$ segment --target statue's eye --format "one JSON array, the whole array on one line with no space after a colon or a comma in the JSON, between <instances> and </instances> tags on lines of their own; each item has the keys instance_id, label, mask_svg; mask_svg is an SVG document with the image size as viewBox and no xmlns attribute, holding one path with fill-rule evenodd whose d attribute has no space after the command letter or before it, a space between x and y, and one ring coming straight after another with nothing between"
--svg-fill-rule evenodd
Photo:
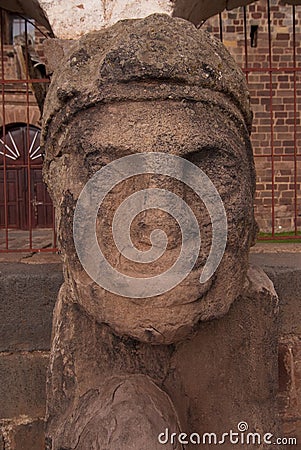
<instances>
[{"instance_id":1,"label":"statue's eye","mask_svg":"<svg viewBox=\"0 0 301 450\"><path fill-rule=\"evenodd\" d=\"M207 146L205 147L201 147L198 149L187 155L186 159L195 164L198 166L202 166L204 164L218 159L220 153L220 149L217 147L211 146Z\"/></svg>"},{"instance_id":2,"label":"statue's eye","mask_svg":"<svg viewBox=\"0 0 301 450\"><path fill-rule=\"evenodd\" d=\"M221 146L205 146L207 147L202 147L195 151L189 154L186 158L191 162L199 167L205 171L208 170L219 167L227 170L240 165L242 160L234 149L224 148L219 147Z\"/></svg>"},{"instance_id":3,"label":"statue's eye","mask_svg":"<svg viewBox=\"0 0 301 450\"><path fill-rule=\"evenodd\" d=\"M235 148L230 148L226 146L223 149L220 144L219 145L211 146L202 147L195 151L187 155L187 159L201 169L211 180L222 196L227 195L233 195L234 192L239 192L241 189L241 184L244 182L242 178L245 174L244 165L247 161L242 156L242 152Z\"/></svg>"}]
</instances>

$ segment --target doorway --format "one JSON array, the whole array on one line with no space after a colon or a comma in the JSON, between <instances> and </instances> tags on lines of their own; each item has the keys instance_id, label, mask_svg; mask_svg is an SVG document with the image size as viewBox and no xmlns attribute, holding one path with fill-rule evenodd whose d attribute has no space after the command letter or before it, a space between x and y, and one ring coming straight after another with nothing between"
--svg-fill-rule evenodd
<instances>
[{"instance_id":1,"label":"doorway","mask_svg":"<svg viewBox=\"0 0 301 450\"><path fill-rule=\"evenodd\" d=\"M1 132L0 143L0 228L7 228L27 230L37 228L51 228L53 225L53 206L42 177L42 170L43 156L40 145L40 129L32 125L21 124L10 125L5 127L5 135Z\"/></svg>"}]
</instances>

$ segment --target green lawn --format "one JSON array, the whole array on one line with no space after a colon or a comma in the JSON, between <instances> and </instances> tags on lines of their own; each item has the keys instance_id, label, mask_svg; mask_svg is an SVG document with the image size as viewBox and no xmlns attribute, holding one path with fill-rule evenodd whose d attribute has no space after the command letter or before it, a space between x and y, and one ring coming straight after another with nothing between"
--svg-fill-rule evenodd
<instances>
[{"instance_id":1,"label":"green lawn","mask_svg":"<svg viewBox=\"0 0 301 450\"><path fill-rule=\"evenodd\" d=\"M268 243L301 243L301 231L298 231L298 237L292 237L296 234L293 232L278 232L274 234L274 238L271 233L266 233L260 232L258 235L258 241L262 242L264 241ZM281 237L281 239L277 239L277 237ZM285 237L288 237L286 240Z\"/></svg>"}]
</instances>

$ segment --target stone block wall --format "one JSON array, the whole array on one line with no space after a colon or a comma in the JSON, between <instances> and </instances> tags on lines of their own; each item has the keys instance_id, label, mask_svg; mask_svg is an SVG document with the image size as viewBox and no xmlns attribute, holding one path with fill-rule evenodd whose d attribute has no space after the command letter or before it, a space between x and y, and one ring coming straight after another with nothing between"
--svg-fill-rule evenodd
<instances>
[{"instance_id":1,"label":"stone block wall","mask_svg":"<svg viewBox=\"0 0 301 450\"><path fill-rule=\"evenodd\" d=\"M271 254L267 255L257 254L251 256L251 260L262 267L271 279L279 296L280 302L280 329L278 358L279 370L279 381L278 402L282 436L297 438L298 445L288 445L284 446L285 449L290 450L301 448L301 310L300 306L301 300L301 258L299 254L283 254L279 255Z\"/></svg>"},{"instance_id":2,"label":"stone block wall","mask_svg":"<svg viewBox=\"0 0 301 450\"><path fill-rule=\"evenodd\" d=\"M282 420L283 432L284 434L297 437L299 445L301 444L301 314L300 310L301 294L300 278L301 274L300 269L294 271L282 269L280 272L272 274L275 285L282 294L282 304L281 313L282 333L280 337L279 344L279 412ZM292 446L291 448L297 448Z\"/></svg>"},{"instance_id":3,"label":"stone block wall","mask_svg":"<svg viewBox=\"0 0 301 450\"><path fill-rule=\"evenodd\" d=\"M1 376L0 389L0 450L44 450L44 428L46 373L50 346L52 311L62 279L61 266L56 264L41 264L29 265L24 263L8 264L0 263L0 372ZM279 359L279 414L282 426L281 430L282 436L297 437L300 446L301 438L301 267L299 255L256 254L251 256L251 262L262 266L274 283L280 298L280 316ZM283 447L289 450L299 448L295 445Z\"/></svg>"},{"instance_id":4,"label":"stone block wall","mask_svg":"<svg viewBox=\"0 0 301 450\"><path fill-rule=\"evenodd\" d=\"M255 205L257 219L262 231L271 232L272 220L272 201L273 194L272 177L274 172L274 183L275 227L276 232L293 230L295 223L294 211L295 207L295 187L297 191L297 225L301 226L301 215L300 192L301 174L300 163L295 164L296 159L300 162L300 155L295 159L295 138L297 149L300 153L301 136L300 125L301 95L301 76L300 72L287 71L295 67L301 68L301 6L296 6L296 52L294 56L293 47L293 10L291 5L281 5L278 0L270 0L271 35L271 62L269 55L269 34L267 0L260 0L246 8L247 42L245 42L244 23L244 12L242 7L222 14L223 42L240 66L245 69L248 67L259 71L246 73L248 81L254 118L252 138L257 171L257 193ZM220 36L219 19L217 15L202 26L217 36ZM257 43L256 47L251 47L251 26L257 26ZM270 76L269 68L270 64L275 69ZM274 158L270 157L273 146ZM293 99L296 91L296 105Z\"/></svg>"},{"instance_id":5,"label":"stone block wall","mask_svg":"<svg viewBox=\"0 0 301 450\"><path fill-rule=\"evenodd\" d=\"M51 330L52 311L62 279L61 266L55 264L45 265L11 264L1 264L0 269L0 372L1 376L0 389L0 450L44 450L44 425L46 392L46 376L49 354Z\"/></svg>"}]
</instances>

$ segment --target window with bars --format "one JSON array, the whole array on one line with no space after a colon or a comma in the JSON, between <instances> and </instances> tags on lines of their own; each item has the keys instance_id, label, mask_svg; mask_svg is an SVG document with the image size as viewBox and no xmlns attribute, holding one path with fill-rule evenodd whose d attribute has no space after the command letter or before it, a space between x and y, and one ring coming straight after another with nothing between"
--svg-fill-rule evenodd
<instances>
[{"instance_id":1,"label":"window with bars","mask_svg":"<svg viewBox=\"0 0 301 450\"><path fill-rule=\"evenodd\" d=\"M10 37L9 35L10 44L14 44L15 40L16 37L21 36L27 34L32 40L33 43L34 41L35 29L33 24L30 20L30 22L24 18L21 17L16 15L10 15L10 19L9 17L10 22L9 26L10 30Z\"/></svg>"},{"instance_id":2,"label":"window with bars","mask_svg":"<svg viewBox=\"0 0 301 450\"><path fill-rule=\"evenodd\" d=\"M30 39L33 44L35 40L35 27L34 20L30 20L24 17L18 15L4 11L2 13L2 32L3 40L5 45L14 45L15 41L19 36L23 36L27 33L29 39Z\"/></svg>"}]
</instances>

